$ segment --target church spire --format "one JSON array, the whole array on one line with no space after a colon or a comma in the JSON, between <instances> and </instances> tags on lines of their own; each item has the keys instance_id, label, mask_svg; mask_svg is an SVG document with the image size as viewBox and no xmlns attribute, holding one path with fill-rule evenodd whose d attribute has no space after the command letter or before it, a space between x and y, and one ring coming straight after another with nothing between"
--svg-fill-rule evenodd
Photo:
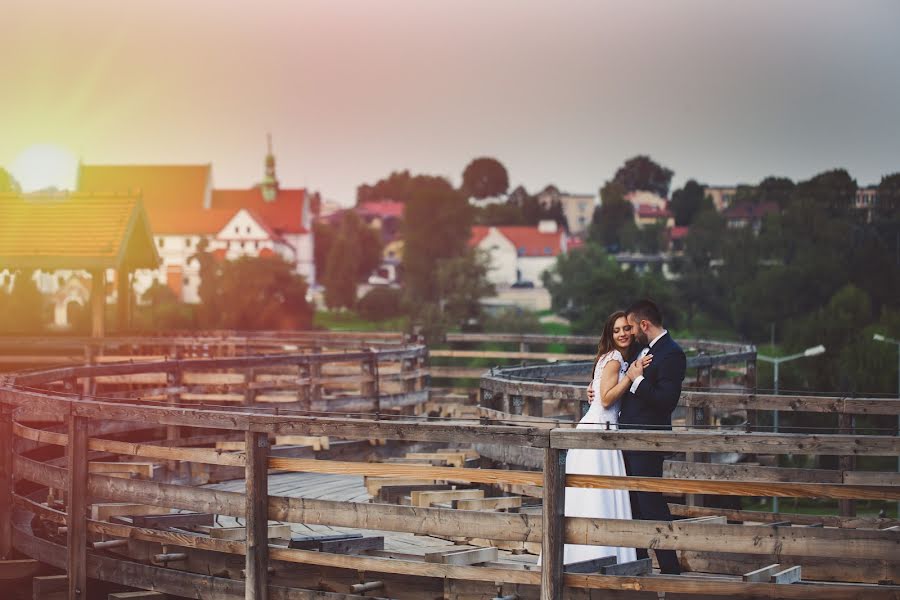
<instances>
[{"instance_id":1,"label":"church spire","mask_svg":"<svg viewBox=\"0 0 900 600\"><path fill-rule=\"evenodd\" d=\"M271 134L267 132L267 153L265 159L265 175L261 186L264 199L269 202L274 201L277 195L279 184L277 179L274 154L272 148Z\"/></svg>"}]
</instances>

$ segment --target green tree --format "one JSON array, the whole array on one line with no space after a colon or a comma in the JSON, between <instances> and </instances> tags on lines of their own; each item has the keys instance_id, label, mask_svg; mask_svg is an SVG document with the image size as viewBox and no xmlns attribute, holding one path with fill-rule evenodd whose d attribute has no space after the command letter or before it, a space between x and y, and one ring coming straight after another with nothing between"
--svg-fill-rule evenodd
<instances>
[{"instance_id":1,"label":"green tree","mask_svg":"<svg viewBox=\"0 0 900 600\"><path fill-rule=\"evenodd\" d=\"M500 196L506 193L509 187L509 180L506 168L496 159L488 157L481 157L473 160L466 167L462 175L462 191L470 197L481 199Z\"/></svg>"},{"instance_id":2,"label":"green tree","mask_svg":"<svg viewBox=\"0 0 900 600\"><path fill-rule=\"evenodd\" d=\"M21 190L20 186L14 177L4 168L0 167L0 193L20 193Z\"/></svg>"},{"instance_id":3,"label":"green tree","mask_svg":"<svg viewBox=\"0 0 900 600\"><path fill-rule=\"evenodd\" d=\"M313 309L306 299L308 287L304 278L296 273L293 266L279 257L242 257L236 260L224 262L219 282L222 300L220 318L220 328L243 330L274 329L306 329L311 328Z\"/></svg>"},{"instance_id":4,"label":"green tree","mask_svg":"<svg viewBox=\"0 0 900 600\"><path fill-rule=\"evenodd\" d=\"M462 256L467 250L473 216L473 212L464 195L455 189L443 178L417 175L411 196L407 203L402 231L402 236L405 242L403 258L407 297L411 306L420 306L424 303L436 303L439 298L437 283L437 266L440 260Z\"/></svg>"},{"instance_id":5,"label":"green tree","mask_svg":"<svg viewBox=\"0 0 900 600\"><path fill-rule=\"evenodd\" d=\"M135 329L146 331L167 331L189 329L193 328L194 324L192 311L190 307L180 301L174 291L164 284L154 281L150 287L141 295L141 303L138 307L135 322Z\"/></svg>"},{"instance_id":6,"label":"green tree","mask_svg":"<svg viewBox=\"0 0 900 600\"><path fill-rule=\"evenodd\" d=\"M623 246L622 231L628 224L634 224L633 205L623 197L627 191L623 185L614 181L609 181L600 190L601 203L594 211L588 235L590 239L600 244L604 247L615 251Z\"/></svg>"},{"instance_id":7,"label":"green tree","mask_svg":"<svg viewBox=\"0 0 900 600\"><path fill-rule=\"evenodd\" d=\"M390 200L400 202L406 202L410 199L415 182L413 177L408 170L399 171L393 172L387 177L378 181L374 185L363 184L357 187L357 205L373 201Z\"/></svg>"},{"instance_id":8,"label":"green tree","mask_svg":"<svg viewBox=\"0 0 900 600\"><path fill-rule=\"evenodd\" d=\"M875 213L879 220L892 221L897 222L900 217L900 172L882 176L877 191L877 202L875 206Z\"/></svg>"},{"instance_id":9,"label":"green tree","mask_svg":"<svg viewBox=\"0 0 900 600\"><path fill-rule=\"evenodd\" d=\"M824 208L831 217L847 217L853 210L857 188L857 183L848 173L845 169L834 169L817 174L809 180L798 183L792 195L791 204L799 204L814 205Z\"/></svg>"},{"instance_id":10,"label":"green tree","mask_svg":"<svg viewBox=\"0 0 900 600\"><path fill-rule=\"evenodd\" d=\"M689 226L693 222L696 215L704 210L709 210L713 208L712 200L705 193L705 187L701 185L694 180L690 178L683 187L673 192L670 207L674 215L676 226Z\"/></svg>"},{"instance_id":11,"label":"green tree","mask_svg":"<svg viewBox=\"0 0 900 600\"><path fill-rule=\"evenodd\" d=\"M670 169L663 167L645 155L639 155L629 159L619 168L612 180L622 186L626 193L638 190L650 191L662 197L667 197L673 173Z\"/></svg>"},{"instance_id":12,"label":"green tree","mask_svg":"<svg viewBox=\"0 0 900 600\"><path fill-rule=\"evenodd\" d=\"M675 268L679 273L677 287L686 311L689 324L693 324L695 316L702 311L720 318L726 317L724 292L718 275L713 266L715 261L722 258L722 249L726 236L725 220L713 210L704 210L697 215L685 241L685 249L683 255L676 260Z\"/></svg>"},{"instance_id":13,"label":"green tree","mask_svg":"<svg viewBox=\"0 0 900 600\"><path fill-rule=\"evenodd\" d=\"M325 289L325 301L329 308L353 308L356 303L356 295L360 266L362 259L361 249L351 232L346 229L342 229L331 249L322 282Z\"/></svg>"},{"instance_id":14,"label":"green tree","mask_svg":"<svg viewBox=\"0 0 900 600\"><path fill-rule=\"evenodd\" d=\"M198 287L198 295L200 299L200 305L197 315L200 327L204 329L211 329L219 326L223 300L222 291L219 283L221 278L224 261L217 259L209 250L209 242L205 237L197 244L195 253L189 258L189 262L197 261L199 268L200 281Z\"/></svg>"},{"instance_id":15,"label":"green tree","mask_svg":"<svg viewBox=\"0 0 900 600\"><path fill-rule=\"evenodd\" d=\"M319 279L323 277L326 272L327 262L332 248L337 238L338 232L338 227L326 222L313 222L314 248L314 258L315 270Z\"/></svg>"},{"instance_id":16,"label":"green tree","mask_svg":"<svg viewBox=\"0 0 900 600\"><path fill-rule=\"evenodd\" d=\"M496 293L494 286L488 281L489 256L481 252L469 250L463 255L439 261L437 267L437 284L440 296L439 304L447 322L462 325L480 321L482 317L481 299Z\"/></svg>"},{"instance_id":17,"label":"green tree","mask_svg":"<svg viewBox=\"0 0 900 600\"><path fill-rule=\"evenodd\" d=\"M34 270L22 270L16 272L11 292L7 296L3 313L3 331L7 333L34 335L43 332L45 324L45 301L34 280Z\"/></svg>"}]
</instances>

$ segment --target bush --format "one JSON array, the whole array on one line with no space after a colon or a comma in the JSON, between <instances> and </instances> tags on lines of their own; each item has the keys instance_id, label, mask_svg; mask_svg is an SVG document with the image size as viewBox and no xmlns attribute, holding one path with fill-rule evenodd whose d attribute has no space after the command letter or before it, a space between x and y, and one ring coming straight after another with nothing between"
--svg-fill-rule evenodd
<instances>
[{"instance_id":1,"label":"bush","mask_svg":"<svg viewBox=\"0 0 900 600\"><path fill-rule=\"evenodd\" d=\"M357 308L359 315L364 319L370 321L380 321L401 316L404 312L401 299L401 293L399 289L384 287L374 287L361 298L358 303Z\"/></svg>"}]
</instances>

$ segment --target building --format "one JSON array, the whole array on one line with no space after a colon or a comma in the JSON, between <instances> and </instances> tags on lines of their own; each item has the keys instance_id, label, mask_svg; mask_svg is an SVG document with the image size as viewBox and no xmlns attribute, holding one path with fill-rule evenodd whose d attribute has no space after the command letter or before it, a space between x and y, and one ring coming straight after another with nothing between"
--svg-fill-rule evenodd
<instances>
[{"instance_id":1,"label":"building","mask_svg":"<svg viewBox=\"0 0 900 600\"><path fill-rule=\"evenodd\" d=\"M766 217L772 214L776 214L780 211L778 203L770 201L758 203L748 202L742 202L732 206L723 212L723 216L726 222L727 227L731 229L740 229L748 227L752 228L754 234L759 232Z\"/></svg>"},{"instance_id":2,"label":"building","mask_svg":"<svg viewBox=\"0 0 900 600\"><path fill-rule=\"evenodd\" d=\"M667 229L674 227L674 216L666 207L660 208L653 205L641 204L635 207L634 216L635 223L638 228L643 228L649 225L661 224Z\"/></svg>"},{"instance_id":3,"label":"building","mask_svg":"<svg viewBox=\"0 0 900 600\"><path fill-rule=\"evenodd\" d=\"M156 271L138 271L135 276L135 290L140 295L155 282L169 286L183 302L199 303L199 262L192 259L201 243L205 243L207 250L224 259L232 260L242 256L279 256L293 264L297 273L303 276L311 287L315 285L315 273L311 221L318 206L318 197L303 190L281 188L276 175L275 160L270 148L265 160L265 171L262 183L247 189L213 189L212 165L80 165L77 189L83 192L127 192L139 194L143 201L162 263Z\"/></svg>"},{"instance_id":4,"label":"building","mask_svg":"<svg viewBox=\"0 0 900 600\"><path fill-rule=\"evenodd\" d=\"M496 286L511 286L515 284L532 284L537 287L543 287L542 274L554 264L557 257L567 251L567 237L564 231L560 229L555 221L542 221L537 227L523 226L473 226L469 246L484 251L489 256L491 268L488 275L489 280Z\"/></svg>"},{"instance_id":5,"label":"building","mask_svg":"<svg viewBox=\"0 0 900 600\"><path fill-rule=\"evenodd\" d=\"M878 201L878 186L866 186L857 189L854 200L854 209L865 212L865 222L871 222L873 211Z\"/></svg>"},{"instance_id":6,"label":"building","mask_svg":"<svg viewBox=\"0 0 900 600\"><path fill-rule=\"evenodd\" d=\"M705 194L712 200L715 210L720 213L732 206L738 189L734 186L705 186Z\"/></svg>"}]
</instances>

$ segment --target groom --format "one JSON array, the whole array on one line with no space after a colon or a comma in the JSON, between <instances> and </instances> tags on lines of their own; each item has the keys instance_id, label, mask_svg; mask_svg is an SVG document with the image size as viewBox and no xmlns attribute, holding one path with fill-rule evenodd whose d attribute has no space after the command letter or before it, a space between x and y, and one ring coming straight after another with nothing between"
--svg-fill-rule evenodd
<instances>
[{"instance_id":1,"label":"groom","mask_svg":"<svg viewBox=\"0 0 900 600\"><path fill-rule=\"evenodd\" d=\"M626 318L636 336L636 340L643 348L637 358L642 358L650 353L653 361L644 369L640 360L635 359L627 372L627 377L633 382L623 398L619 418L619 429L654 429L671 430L671 416L679 399L686 370L686 355L663 326L662 315L656 304L649 300L639 300L626 309ZM672 521L672 516L661 493L630 491L633 519ZM664 455L660 452L644 451L624 451L623 456L628 476L662 477ZM681 574L675 550L654 550L661 572L667 574ZM638 558L648 558L647 549L637 549Z\"/></svg>"}]
</instances>

